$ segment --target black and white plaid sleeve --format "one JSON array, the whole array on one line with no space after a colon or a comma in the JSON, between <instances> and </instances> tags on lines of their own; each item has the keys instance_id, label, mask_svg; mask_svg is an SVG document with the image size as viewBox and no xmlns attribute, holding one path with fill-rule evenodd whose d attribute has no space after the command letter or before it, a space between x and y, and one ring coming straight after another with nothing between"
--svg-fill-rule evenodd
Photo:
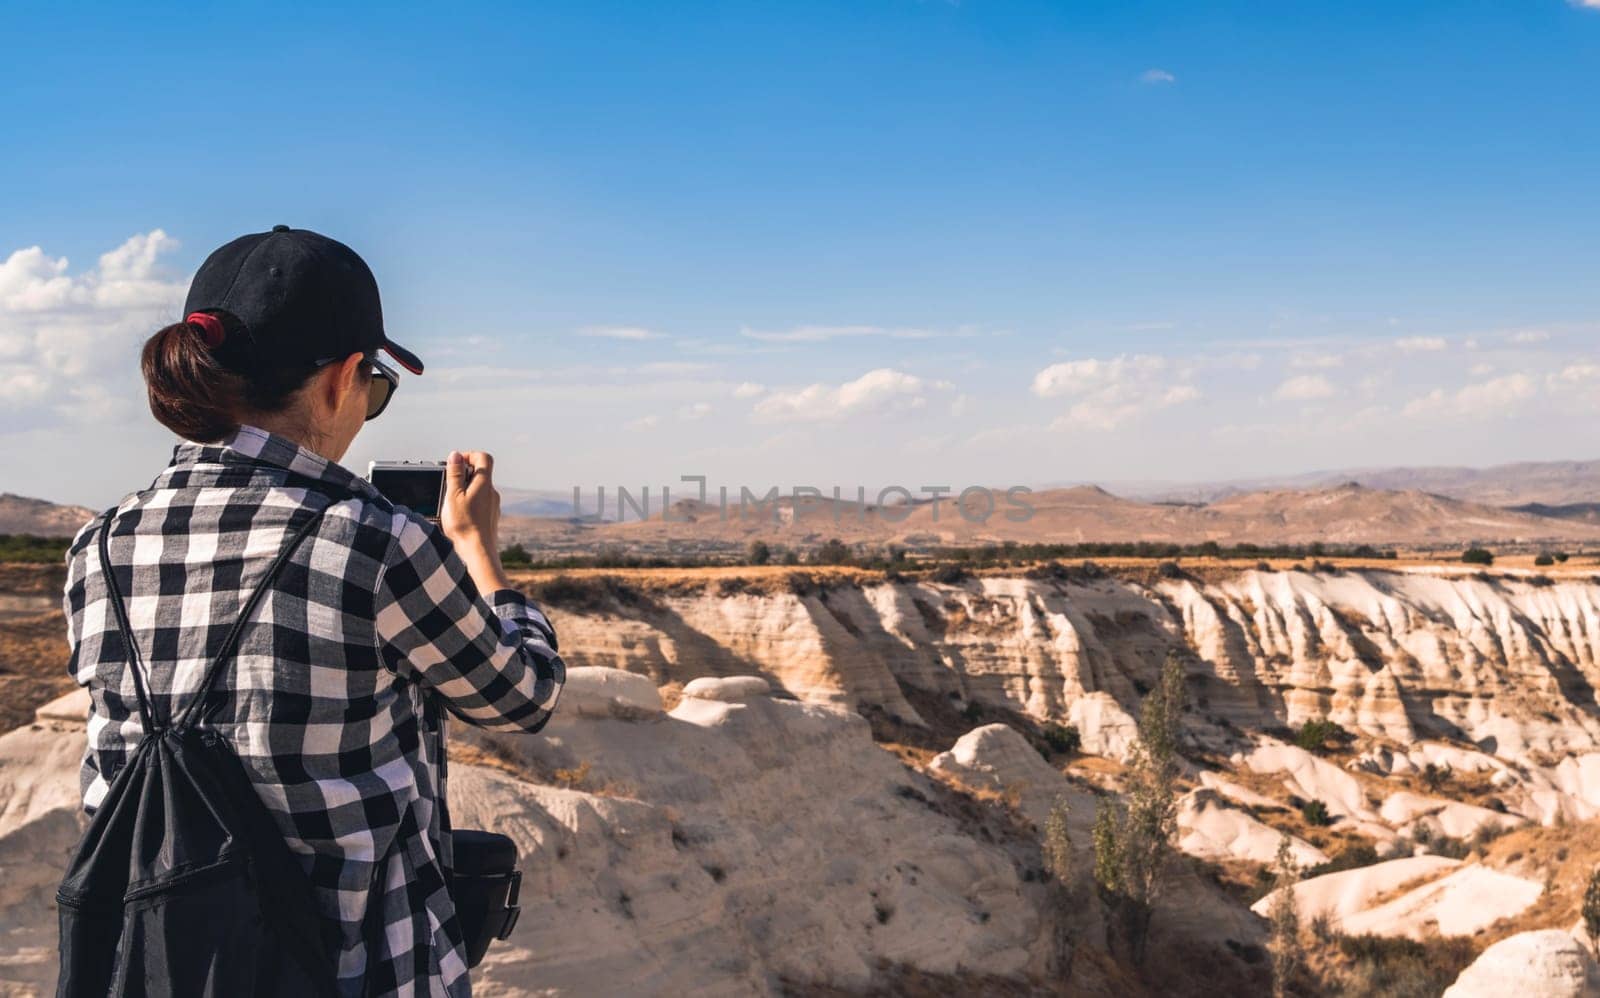
<instances>
[{"instance_id":1,"label":"black and white plaid sleeve","mask_svg":"<svg viewBox=\"0 0 1600 998\"><path fill-rule=\"evenodd\" d=\"M547 618L517 590L501 590L483 598L450 542L436 526L398 512L392 520L392 539L378 585L376 603L376 639L382 660L399 674L415 677L440 695L455 715L474 725L501 730L538 731L547 723L565 680L565 666L556 651L556 635Z\"/></svg>"}]
</instances>

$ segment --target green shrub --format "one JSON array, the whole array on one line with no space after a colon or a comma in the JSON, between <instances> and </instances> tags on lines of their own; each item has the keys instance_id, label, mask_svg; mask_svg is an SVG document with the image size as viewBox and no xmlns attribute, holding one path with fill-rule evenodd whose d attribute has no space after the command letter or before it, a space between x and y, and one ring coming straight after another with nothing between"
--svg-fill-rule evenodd
<instances>
[{"instance_id":1,"label":"green shrub","mask_svg":"<svg viewBox=\"0 0 1600 998\"><path fill-rule=\"evenodd\" d=\"M1319 751L1331 740L1342 742L1348 740L1349 735L1340 725L1325 718L1305 721L1295 735L1295 743L1301 748L1307 751Z\"/></svg>"},{"instance_id":2,"label":"green shrub","mask_svg":"<svg viewBox=\"0 0 1600 998\"><path fill-rule=\"evenodd\" d=\"M1041 739L1052 753L1075 753L1081 748L1081 735L1076 726L1053 723L1046 723L1040 729L1039 734Z\"/></svg>"},{"instance_id":3,"label":"green shrub","mask_svg":"<svg viewBox=\"0 0 1600 998\"><path fill-rule=\"evenodd\" d=\"M1325 804L1316 798L1302 802L1300 809L1301 815L1308 825L1315 827L1325 827L1333 822Z\"/></svg>"},{"instance_id":4,"label":"green shrub","mask_svg":"<svg viewBox=\"0 0 1600 998\"><path fill-rule=\"evenodd\" d=\"M505 567L526 567L532 564L532 556L519 541L501 550L500 555L502 563Z\"/></svg>"},{"instance_id":5,"label":"green shrub","mask_svg":"<svg viewBox=\"0 0 1600 998\"><path fill-rule=\"evenodd\" d=\"M758 539L750 542L747 551L747 559L750 565L765 565L771 560L772 554L770 546L764 541Z\"/></svg>"},{"instance_id":6,"label":"green shrub","mask_svg":"<svg viewBox=\"0 0 1600 998\"><path fill-rule=\"evenodd\" d=\"M1381 859L1372 845L1365 842L1347 846L1327 862L1308 869L1305 874L1306 878L1310 878L1376 864Z\"/></svg>"},{"instance_id":7,"label":"green shrub","mask_svg":"<svg viewBox=\"0 0 1600 998\"><path fill-rule=\"evenodd\" d=\"M42 537L29 534L0 534L0 562L43 563L62 563L72 540L66 537Z\"/></svg>"},{"instance_id":8,"label":"green shrub","mask_svg":"<svg viewBox=\"0 0 1600 998\"><path fill-rule=\"evenodd\" d=\"M1542 552L1535 558L1534 565L1540 567L1547 567L1555 564L1555 557L1550 553L1546 552Z\"/></svg>"},{"instance_id":9,"label":"green shrub","mask_svg":"<svg viewBox=\"0 0 1600 998\"><path fill-rule=\"evenodd\" d=\"M1464 859L1472 852L1472 847L1468 842L1461 839L1445 835L1438 835L1433 838L1429 845L1430 850L1434 855L1459 860Z\"/></svg>"},{"instance_id":10,"label":"green shrub","mask_svg":"<svg viewBox=\"0 0 1600 998\"><path fill-rule=\"evenodd\" d=\"M1461 557L1461 561L1466 564L1487 565L1493 564L1494 556L1492 552L1482 547L1471 547L1464 551Z\"/></svg>"}]
</instances>

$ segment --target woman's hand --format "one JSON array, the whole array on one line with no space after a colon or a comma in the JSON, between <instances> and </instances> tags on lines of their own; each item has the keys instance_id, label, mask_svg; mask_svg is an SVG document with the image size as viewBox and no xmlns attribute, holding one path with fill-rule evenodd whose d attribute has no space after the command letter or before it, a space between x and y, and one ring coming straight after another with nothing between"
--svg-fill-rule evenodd
<instances>
[{"instance_id":1,"label":"woman's hand","mask_svg":"<svg viewBox=\"0 0 1600 998\"><path fill-rule=\"evenodd\" d=\"M445 536L451 540L478 589L485 595L511 586L500 563L498 540L500 497L492 482L493 457L486 452L452 452L447 461L444 497L440 513L440 525Z\"/></svg>"}]
</instances>

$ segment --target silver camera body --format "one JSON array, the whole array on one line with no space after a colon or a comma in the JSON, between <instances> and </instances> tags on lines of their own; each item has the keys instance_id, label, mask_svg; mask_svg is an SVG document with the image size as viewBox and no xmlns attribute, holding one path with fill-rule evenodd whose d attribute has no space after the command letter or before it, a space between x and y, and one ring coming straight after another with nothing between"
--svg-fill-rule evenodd
<instances>
[{"instance_id":1,"label":"silver camera body","mask_svg":"<svg viewBox=\"0 0 1600 998\"><path fill-rule=\"evenodd\" d=\"M444 462L374 461L369 464L367 480L386 498L397 505L406 507L429 520L437 522L442 508L446 475Z\"/></svg>"}]
</instances>

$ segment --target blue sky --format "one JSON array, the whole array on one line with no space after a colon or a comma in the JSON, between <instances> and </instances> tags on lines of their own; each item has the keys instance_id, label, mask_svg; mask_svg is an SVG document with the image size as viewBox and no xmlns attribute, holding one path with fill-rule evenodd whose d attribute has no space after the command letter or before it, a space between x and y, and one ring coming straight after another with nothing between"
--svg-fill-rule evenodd
<instances>
[{"instance_id":1,"label":"blue sky","mask_svg":"<svg viewBox=\"0 0 1600 998\"><path fill-rule=\"evenodd\" d=\"M674 481L683 473L757 485L1220 478L1368 464L1484 463L1600 454L1600 105L1600 10L1564 1L1331 4L1027 3L858 0L852 3L427 5L399 9L235 6L199 13L145 6L8 4L0 19L0 418L6 490L103 503L152 475L169 443L141 410L133 358L141 337L177 312L188 276L214 245L281 221L326 232L355 246L379 274L391 333L431 362L357 445L350 464L471 445L499 450L507 482L533 487ZM37 462L40 452L111 450L104 463Z\"/></svg>"}]
</instances>

